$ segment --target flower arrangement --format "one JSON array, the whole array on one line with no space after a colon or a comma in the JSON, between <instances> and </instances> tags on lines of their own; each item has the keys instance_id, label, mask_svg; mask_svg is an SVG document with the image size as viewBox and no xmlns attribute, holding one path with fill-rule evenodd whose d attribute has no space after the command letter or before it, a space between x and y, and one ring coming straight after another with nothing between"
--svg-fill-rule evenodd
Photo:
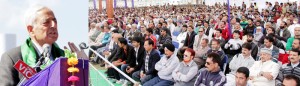
<instances>
[{"instance_id":1,"label":"flower arrangement","mask_svg":"<svg viewBox=\"0 0 300 86\"><path fill-rule=\"evenodd\" d=\"M66 70L70 73L71 73L71 75L68 79L68 82L72 82L72 85L70 86L75 86L75 82L78 81L79 81L79 77L74 75L76 74L74 73L78 73L79 71L80 70L76 67L74 66L78 64L78 60L76 54L75 53L71 53L71 51L69 50L65 50L65 56L68 58L67 63L70 67Z\"/></svg>"}]
</instances>

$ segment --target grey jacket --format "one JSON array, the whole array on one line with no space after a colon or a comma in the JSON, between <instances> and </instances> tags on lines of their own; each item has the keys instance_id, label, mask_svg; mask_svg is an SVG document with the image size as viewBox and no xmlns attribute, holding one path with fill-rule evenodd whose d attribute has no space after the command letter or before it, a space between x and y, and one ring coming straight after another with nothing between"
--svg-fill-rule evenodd
<instances>
[{"instance_id":1,"label":"grey jacket","mask_svg":"<svg viewBox=\"0 0 300 86\"><path fill-rule=\"evenodd\" d=\"M21 49L22 48L19 47L15 48L11 50L6 52L1 56L0 65L1 70L0 71L0 86L15 86L17 85L21 78L23 78L23 75L20 73L13 67L16 62L20 59L22 59L21 50Z\"/></svg>"}]
</instances>

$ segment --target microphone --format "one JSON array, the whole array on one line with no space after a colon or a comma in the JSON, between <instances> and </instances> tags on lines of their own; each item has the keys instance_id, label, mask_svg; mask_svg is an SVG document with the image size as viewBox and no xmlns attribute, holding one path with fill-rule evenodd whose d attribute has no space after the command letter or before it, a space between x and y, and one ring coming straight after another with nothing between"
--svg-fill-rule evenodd
<instances>
[{"instance_id":1,"label":"microphone","mask_svg":"<svg viewBox=\"0 0 300 86\"><path fill-rule=\"evenodd\" d=\"M16 69L24 76L20 81L17 86L19 86L27 80L25 79L29 79L30 78L40 70L40 66L43 64L45 64L44 60L45 58L49 58L50 56L50 46L49 44L45 44L42 46L43 48L42 56L41 54L40 57L38 61L35 66L34 65L35 70L22 61L20 60L14 65L15 69Z\"/></svg>"},{"instance_id":2,"label":"microphone","mask_svg":"<svg viewBox=\"0 0 300 86\"><path fill-rule=\"evenodd\" d=\"M80 49L88 49L88 45L87 47L86 43L83 42L79 44Z\"/></svg>"}]
</instances>

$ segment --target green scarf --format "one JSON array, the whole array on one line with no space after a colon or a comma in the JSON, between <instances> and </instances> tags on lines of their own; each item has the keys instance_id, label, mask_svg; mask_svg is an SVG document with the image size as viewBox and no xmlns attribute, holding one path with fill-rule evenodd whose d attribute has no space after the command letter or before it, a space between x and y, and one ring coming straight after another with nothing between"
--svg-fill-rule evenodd
<instances>
[{"instance_id":1,"label":"green scarf","mask_svg":"<svg viewBox=\"0 0 300 86\"><path fill-rule=\"evenodd\" d=\"M31 67L34 67L36 65L37 59L38 56L36 51L35 50L34 46L31 40L31 38L28 38L24 44L22 45L21 46L21 52L22 58L25 63ZM51 54L53 58L54 59L61 56L64 56L64 51L60 49L58 45L55 43L53 44L52 45ZM41 69L43 69L47 67L49 65L53 63L53 61L45 59L45 61L47 60L46 64L40 66Z\"/></svg>"}]
</instances>

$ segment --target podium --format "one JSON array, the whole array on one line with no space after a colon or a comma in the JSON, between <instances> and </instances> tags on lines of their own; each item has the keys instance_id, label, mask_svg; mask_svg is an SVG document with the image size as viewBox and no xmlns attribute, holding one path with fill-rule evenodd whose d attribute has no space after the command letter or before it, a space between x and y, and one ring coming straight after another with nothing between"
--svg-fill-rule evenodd
<instances>
[{"instance_id":1,"label":"podium","mask_svg":"<svg viewBox=\"0 0 300 86\"><path fill-rule=\"evenodd\" d=\"M71 86L72 84L72 82L68 82L68 78L72 75L66 70L70 67L67 63L68 58L61 57L53 62L53 63L43 70L36 74L34 76L27 80L28 81L24 83L20 86ZM74 75L79 77L79 81L75 82L75 86L88 86L89 82L89 65L88 60L78 59L78 63L75 67L79 68L79 72Z\"/></svg>"}]
</instances>

